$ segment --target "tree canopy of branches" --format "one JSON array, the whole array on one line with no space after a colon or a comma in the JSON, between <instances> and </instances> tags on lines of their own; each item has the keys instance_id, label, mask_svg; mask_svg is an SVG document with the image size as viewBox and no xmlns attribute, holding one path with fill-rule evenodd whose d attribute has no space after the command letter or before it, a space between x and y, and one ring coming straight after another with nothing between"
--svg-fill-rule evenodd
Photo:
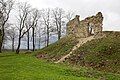
<instances>
[{"instance_id":1,"label":"tree canopy of branches","mask_svg":"<svg viewBox=\"0 0 120 80\"><path fill-rule=\"evenodd\" d=\"M43 24L45 25L46 31L46 36L47 34L46 40L46 45L47 43L46 47L47 46L49 45L50 33L51 21L51 11L48 7L48 9L43 9L42 12Z\"/></svg>"},{"instance_id":2,"label":"tree canopy of branches","mask_svg":"<svg viewBox=\"0 0 120 80\"><path fill-rule=\"evenodd\" d=\"M7 39L11 41L12 41L12 51L14 51L15 47L15 40L17 37L17 33L16 35L17 31L16 33L17 29L15 27L14 28L12 24L11 27L6 31Z\"/></svg>"},{"instance_id":3,"label":"tree canopy of branches","mask_svg":"<svg viewBox=\"0 0 120 80\"><path fill-rule=\"evenodd\" d=\"M54 9L53 10L53 16L54 22L57 28L58 41L61 37L61 32L63 21L62 21L64 17L65 19L65 11L61 8L56 8Z\"/></svg>"},{"instance_id":4,"label":"tree canopy of branches","mask_svg":"<svg viewBox=\"0 0 120 80\"><path fill-rule=\"evenodd\" d=\"M25 25L26 19L27 21L28 16L31 11L30 9L30 5L26 3L19 3L18 6L19 11L19 15L17 19L18 19L18 25L19 23L18 28L19 32L18 45L16 52L18 55L19 53L20 46L21 44L21 40L25 34L29 31L31 27L30 27L27 29Z\"/></svg>"},{"instance_id":5,"label":"tree canopy of branches","mask_svg":"<svg viewBox=\"0 0 120 80\"><path fill-rule=\"evenodd\" d=\"M23 45L26 45L27 43L27 49L29 50L31 49L31 47L34 52L36 48L36 44L39 44L39 49L42 43L43 44L42 47L45 46L49 46L55 39L55 42L58 38L58 40L66 33L64 32L66 28L66 23L72 19L73 13L71 12L67 12L67 13L61 8L53 8L55 9L49 8L39 10L35 8L32 8L31 5L26 2L22 2L14 3L17 5L13 6L14 4L13 0L0 0L0 53L3 45L5 45L2 43L8 40L6 40L5 39L5 32L7 35L6 34L7 39L11 41L12 45L11 44L13 52L15 47L16 49L16 46L13 46L17 44L17 45L16 53L19 54L23 40L25 40L26 44ZM15 14L14 11L11 18L11 16L10 14L13 7L16 12ZM12 26L7 27L5 26L8 26L7 23L13 24ZM15 20L12 20L12 16L13 18L14 16ZM50 40L53 39L53 35L55 38L54 40ZM30 48L31 44L32 42L32 47L31 46ZM8 30L7 32L4 30ZM17 40L18 42L14 42ZM26 34L27 36L27 37L25 36ZM27 39L27 40L24 39L28 38ZM10 18L11 20L9 20ZM15 44L13 43L17 43ZM13 26L14 25L14 28ZM31 38L31 41L30 40ZM45 41L45 44L44 43Z\"/></svg>"},{"instance_id":6,"label":"tree canopy of branches","mask_svg":"<svg viewBox=\"0 0 120 80\"><path fill-rule=\"evenodd\" d=\"M0 42L0 54L2 51L2 45L4 40L5 32L5 25L7 22L10 16L10 13L13 8L14 3L13 0L9 0L5 1L6 0L0 0L0 12L2 15L0 17L1 21L2 20L0 30L0 39L1 37ZM2 19L2 18L3 18L4 19Z\"/></svg>"},{"instance_id":7,"label":"tree canopy of branches","mask_svg":"<svg viewBox=\"0 0 120 80\"><path fill-rule=\"evenodd\" d=\"M34 9L32 13L32 26L31 24L32 30L32 35L33 41L32 39L33 43L33 51L35 51L35 28L37 27L38 21L40 17L40 14L38 10L36 9Z\"/></svg>"}]
</instances>

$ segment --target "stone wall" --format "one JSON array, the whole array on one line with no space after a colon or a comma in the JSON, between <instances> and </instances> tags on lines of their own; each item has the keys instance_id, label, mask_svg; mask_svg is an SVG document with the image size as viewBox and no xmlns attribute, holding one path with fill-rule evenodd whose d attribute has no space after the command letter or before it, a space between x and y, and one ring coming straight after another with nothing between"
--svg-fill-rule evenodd
<instances>
[{"instance_id":1,"label":"stone wall","mask_svg":"<svg viewBox=\"0 0 120 80\"><path fill-rule=\"evenodd\" d=\"M99 12L94 16L88 17L83 20L80 21L79 19L79 15L75 15L77 16L72 20L67 23L67 34L70 35L71 34L75 36L76 37L81 37L82 38L87 37L93 35L96 37L98 37L102 35L102 30L103 28L102 27L103 23L102 25L103 21L103 16L101 12Z\"/></svg>"}]
</instances>

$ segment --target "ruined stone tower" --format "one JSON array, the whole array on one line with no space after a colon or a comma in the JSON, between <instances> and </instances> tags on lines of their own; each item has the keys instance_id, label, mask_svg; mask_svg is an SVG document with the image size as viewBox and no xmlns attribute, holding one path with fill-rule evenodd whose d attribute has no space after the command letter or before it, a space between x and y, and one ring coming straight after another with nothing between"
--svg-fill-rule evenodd
<instances>
[{"instance_id":1,"label":"ruined stone tower","mask_svg":"<svg viewBox=\"0 0 120 80\"><path fill-rule=\"evenodd\" d=\"M74 35L76 37L83 38L88 37L92 35L94 35L94 37L97 37L102 36L102 30L103 20L103 16L101 12L99 12L94 16L88 17L83 20L80 21L79 18L81 16L77 15L76 16L73 20L72 20L67 23L67 34L70 35Z\"/></svg>"}]
</instances>

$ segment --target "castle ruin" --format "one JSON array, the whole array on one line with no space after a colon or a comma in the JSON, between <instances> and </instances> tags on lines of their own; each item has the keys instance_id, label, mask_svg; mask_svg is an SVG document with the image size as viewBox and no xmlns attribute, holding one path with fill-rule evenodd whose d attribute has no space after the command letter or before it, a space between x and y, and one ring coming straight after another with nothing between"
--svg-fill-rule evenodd
<instances>
[{"instance_id":1,"label":"castle ruin","mask_svg":"<svg viewBox=\"0 0 120 80\"><path fill-rule=\"evenodd\" d=\"M84 38L88 37L93 35L93 36L97 38L98 37L102 36L102 31L103 27L102 29L103 21L103 16L101 12L99 12L94 16L88 17L83 20L80 21L79 18L81 16L77 15L76 16L73 20L72 20L67 23L67 34L70 35L74 35L75 37Z\"/></svg>"}]
</instances>

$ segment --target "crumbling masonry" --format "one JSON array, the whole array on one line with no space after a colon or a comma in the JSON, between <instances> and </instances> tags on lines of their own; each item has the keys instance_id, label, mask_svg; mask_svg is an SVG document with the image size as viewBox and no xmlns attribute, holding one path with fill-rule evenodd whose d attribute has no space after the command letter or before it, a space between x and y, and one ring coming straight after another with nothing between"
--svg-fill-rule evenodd
<instances>
[{"instance_id":1,"label":"crumbling masonry","mask_svg":"<svg viewBox=\"0 0 120 80\"><path fill-rule=\"evenodd\" d=\"M103 28L102 27L103 23L102 25L103 21L103 16L101 12L99 12L94 16L88 17L83 20L80 21L79 19L79 15L75 15L77 16L72 20L67 23L67 34L70 35L72 34L73 35L76 37L83 38L88 37L92 35L95 35L93 36L97 38L101 36L102 36L102 30Z\"/></svg>"}]
</instances>

